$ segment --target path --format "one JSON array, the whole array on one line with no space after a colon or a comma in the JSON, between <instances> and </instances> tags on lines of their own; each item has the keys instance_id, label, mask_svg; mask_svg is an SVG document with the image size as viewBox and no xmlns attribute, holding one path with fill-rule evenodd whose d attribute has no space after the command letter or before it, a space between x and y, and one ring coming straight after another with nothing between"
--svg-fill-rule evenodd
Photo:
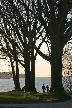
<instances>
[{"instance_id":1,"label":"path","mask_svg":"<svg viewBox=\"0 0 72 108\"><path fill-rule=\"evenodd\" d=\"M32 103L28 104L0 104L0 106L6 106L6 107L10 106L15 107L19 107L32 108L72 108L72 98L71 99L65 102L57 103L52 103L48 102L44 103L34 103L30 104ZM72 97L72 95L70 96Z\"/></svg>"}]
</instances>

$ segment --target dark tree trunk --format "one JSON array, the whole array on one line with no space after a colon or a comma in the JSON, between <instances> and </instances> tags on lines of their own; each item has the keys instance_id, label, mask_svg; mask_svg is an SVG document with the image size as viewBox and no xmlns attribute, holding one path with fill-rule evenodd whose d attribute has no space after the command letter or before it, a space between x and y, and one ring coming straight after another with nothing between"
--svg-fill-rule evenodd
<instances>
[{"instance_id":1,"label":"dark tree trunk","mask_svg":"<svg viewBox=\"0 0 72 108\"><path fill-rule=\"evenodd\" d=\"M13 79L15 87L16 89L17 87L17 86L15 74L14 68L11 56L10 59L12 69Z\"/></svg>"},{"instance_id":2,"label":"dark tree trunk","mask_svg":"<svg viewBox=\"0 0 72 108\"><path fill-rule=\"evenodd\" d=\"M19 79L19 72L18 63L18 59L16 49L15 44L15 42L13 47L14 49L14 55L16 63L16 69L15 82L16 84L15 89L20 90L20 86Z\"/></svg>"},{"instance_id":3,"label":"dark tree trunk","mask_svg":"<svg viewBox=\"0 0 72 108\"><path fill-rule=\"evenodd\" d=\"M55 42L52 42L51 51L51 89L53 90L62 89L63 88L62 83L62 51L59 40Z\"/></svg>"},{"instance_id":4,"label":"dark tree trunk","mask_svg":"<svg viewBox=\"0 0 72 108\"><path fill-rule=\"evenodd\" d=\"M25 58L25 90L26 92L30 91L30 60L29 55L27 58L27 54L24 58Z\"/></svg>"},{"instance_id":5,"label":"dark tree trunk","mask_svg":"<svg viewBox=\"0 0 72 108\"><path fill-rule=\"evenodd\" d=\"M31 41L30 39L28 48L29 52L29 55L27 55L23 58L25 58L25 90L26 92L31 91L36 91L35 86L35 60L34 53L34 49L31 45L32 39ZM31 62L31 66L30 64Z\"/></svg>"},{"instance_id":6,"label":"dark tree trunk","mask_svg":"<svg viewBox=\"0 0 72 108\"><path fill-rule=\"evenodd\" d=\"M31 91L36 91L35 84L35 60L34 53L34 49L35 48L31 47L31 75L30 79L31 77L30 81Z\"/></svg>"},{"instance_id":7,"label":"dark tree trunk","mask_svg":"<svg viewBox=\"0 0 72 108\"><path fill-rule=\"evenodd\" d=\"M15 77L16 83L16 88L14 88L20 90L20 86L19 79L19 73L18 62L18 58L16 58L16 79Z\"/></svg>"}]
</instances>

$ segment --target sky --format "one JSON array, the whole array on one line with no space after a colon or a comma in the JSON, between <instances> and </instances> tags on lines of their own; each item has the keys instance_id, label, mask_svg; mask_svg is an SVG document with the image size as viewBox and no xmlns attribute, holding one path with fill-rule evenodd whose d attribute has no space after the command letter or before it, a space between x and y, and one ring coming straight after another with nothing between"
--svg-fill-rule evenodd
<instances>
[{"instance_id":1,"label":"sky","mask_svg":"<svg viewBox=\"0 0 72 108\"><path fill-rule=\"evenodd\" d=\"M38 55L35 62L35 76L38 77L50 77L51 76L50 73L51 75L50 63L49 62L45 60L41 57ZM9 72L9 68L10 69L7 62L3 60L0 59L0 69L1 69L0 72L2 72L1 70L3 70L3 72L7 72ZM19 67L20 73L24 73L24 70L21 66Z\"/></svg>"},{"instance_id":2,"label":"sky","mask_svg":"<svg viewBox=\"0 0 72 108\"><path fill-rule=\"evenodd\" d=\"M49 62L45 60L41 57L39 55L37 56L36 65L36 76L39 77L37 76L42 77L50 77L51 75L51 67Z\"/></svg>"}]
</instances>

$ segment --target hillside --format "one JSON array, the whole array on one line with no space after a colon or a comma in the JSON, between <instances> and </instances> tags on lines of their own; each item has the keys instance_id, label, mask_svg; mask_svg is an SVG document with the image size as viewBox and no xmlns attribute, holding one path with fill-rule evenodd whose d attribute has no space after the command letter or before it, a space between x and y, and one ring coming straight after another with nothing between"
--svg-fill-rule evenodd
<instances>
[{"instance_id":1,"label":"hillside","mask_svg":"<svg viewBox=\"0 0 72 108\"><path fill-rule=\"evenodd\" d=\"M11 72L0 72L0 79L8 79L13 78L13 76ZM19 74L19 78L25 78L25 74Z\"/></svg>"}]
</instances>

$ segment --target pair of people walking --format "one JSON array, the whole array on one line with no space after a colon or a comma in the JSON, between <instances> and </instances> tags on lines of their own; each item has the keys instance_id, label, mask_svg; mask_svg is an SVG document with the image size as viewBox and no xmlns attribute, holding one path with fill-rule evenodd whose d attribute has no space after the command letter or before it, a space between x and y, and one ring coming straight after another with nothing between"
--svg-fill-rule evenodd
<instances>
[{"instance_id":1,"label":"pair of people walking","mask_svg":"<svg viewBox=\"0 0 72 108\"><path fill-rule=\"evenodd\" d=\"M47 85L45 89L45 85L43 84L42 88L43 90L43 94L47 88L47 93L49 90L49 86Z\"/></svg>"}]
</instances>

